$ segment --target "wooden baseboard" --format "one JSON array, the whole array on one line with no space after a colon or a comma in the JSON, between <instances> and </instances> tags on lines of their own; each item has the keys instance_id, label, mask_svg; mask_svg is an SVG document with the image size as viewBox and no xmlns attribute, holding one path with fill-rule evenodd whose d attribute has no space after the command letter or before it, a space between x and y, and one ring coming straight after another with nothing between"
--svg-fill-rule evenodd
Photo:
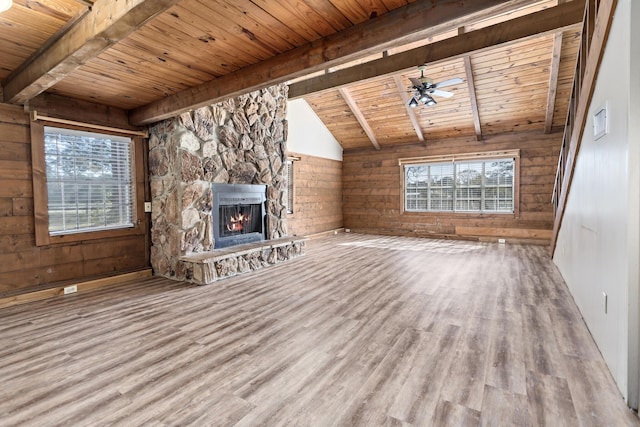
<instances>
[{"instance_id":1,"label":"wooden baseboard","mask_svg":"<svg viewBox=\"0 0 640 427\"><path fill-rule=\"evenodd\" d=\"M505 239L506 243L513 244L527 244L548 246L550 242L548 234L549 230L535 230L529 233L525 230L522 232L513 232L515 233L506 232L499 234L478 232L479 228L467 227L470 232L473 228L473 232L461 234L431 233L394 229L365 229L361 228L355 229L350 229L350 232L357 233L375 235L400 236L436 239L472 241L496 243L501 239ZM456 231L460 231L460 227L456 227Z\"/></svg>"},{"instance_id":2,"label":"wooden baseboard","mask_svg":"<svg viewBox=\"0 0 640 427\"><path fill-rule=\"evenodd\" d=\"M41 300L61 296L65 296L64 289L70 286L77 286L77 292L81 292L121 283L127 281L150 277L152 276L152 269L145 269L137 271L114 276L96 279L74 284L68 283L58 286L42 290L0 298L0 308L8 307Z\"/></svg>"},{"instance_id":3,"label":"wooden baseboard","mask_svg":"<svg viewBox=\"0 0 640 427\"><path fill-rule=\"evenodd\" d=\"M306 236L310 239L313 239L323 237L340 233L342 233L346 230L343 228L337 228L339 229L334 229L316 233Z\"/></svg>"},{"instance_id":4,"label":"wooden baseboard","mask_svg":"<svg viewBox=\"0 0 640 427\"><path fill-rule=\"evenodd\" d=\"M504 238L526 239L539 240L551 240L552 230L548 229L533 229L511 228L481 227L457 226L455 228L456 234L463 235L483 237Z\"/></svg>"}]
</instances>

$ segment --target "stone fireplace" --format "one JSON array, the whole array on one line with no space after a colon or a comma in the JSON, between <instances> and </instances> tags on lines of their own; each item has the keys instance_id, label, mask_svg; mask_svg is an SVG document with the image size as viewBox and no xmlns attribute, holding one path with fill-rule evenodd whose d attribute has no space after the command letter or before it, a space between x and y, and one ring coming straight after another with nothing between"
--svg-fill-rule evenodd
<instances>
[{"instance_id":1,"label":"stone fireplace","mask_svg":"<svg viewBox=\"0 0 640 427\"><path fill-rule=\"evenodd\" d=\"M228 276L262 267L302 254L303 241L287 240L286 219L286 148L287 128L286 115L287 85L278 85L201 108L151 126L149 144L149 165L152 202L151 261L155 274L175 279L206 283ZM225 187L233 191L259 187L261 211L258 215L241 200L233 207L227 206L228 213L234 215L233 222L228 218L214 228L213 222L220 211L220 201L227 205L230 198L255 197L224 194L229 191L216 191ZM237 253L226 249L223 258L217 251L239 244ZM243 247L250 243L259 245L249 252Z\"/></svg>"}]
</instances>

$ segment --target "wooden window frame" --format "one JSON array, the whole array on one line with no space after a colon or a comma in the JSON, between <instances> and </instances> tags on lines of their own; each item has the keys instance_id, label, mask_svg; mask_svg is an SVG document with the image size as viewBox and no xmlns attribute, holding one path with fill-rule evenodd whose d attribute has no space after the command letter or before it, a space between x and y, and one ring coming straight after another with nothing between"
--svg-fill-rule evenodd
<instances>
[{"instance_id":1,"label":"wooden window frame","mask_svg":"<svg viewBox=\"0 0 640 427\"><path fill-rule=\"evenodd\" d=\"M454 155L428 156L405 158L400 158L398 161L400 177L400 208L401 214L412 215L433 215L448 216L453 215L458 216L479 217L501 217L510 216L518 218L520 213L520 149L514 149L512 150L506 150L482 152L463 153ZM405 201L405 175L404 166L407 165L427 163L436 163L453 162L475 160L505 159L506 158L514 158L514 180L513 189L514 208L513 212L491 212L453 211L412 211L406 210Z\"/></svg>"},{"instance_id":2,"label":"wooden window frame","mask_svg":"<svg viewBox=\"0 0 640 427\"><path fill-rule=\"evenodd\" d=\"M289 200L291 200L293 206L287 206L287 218L294 218L295 216L296 209L294 209L295 205L296 198L295 193L296 184L295 175L295 162L300 161L302 157L294 156L288 156L286 161L288 166L287 167L291 167L292 172L291 175L295 178L291 184L291 194L287 194L287 205ZM287 170L287 181L289 178L289 174ZM287 182L287 186L289 189L289 182Z\"/></svg>"},{"instance_id":3,"label":"wooden window frame","mask_svg":"<svg viewBox=\"0 0 640 427\"><path fill-rule=\"evenodd\" d=\"M35 237L36 246L45 246L57 244L64 244L89 240L145 234L144 222L140 219L144 218L144 180L143 145L141 136L130 135L133 144L132 157L132 178L134 179L132 217L133 226L119 229L81 232L50 236L49 229L48 198L44 138L44 131L45 123L38 120L31 120L30 125L33 181L34 215ZM97 131L91 128L67 124L56 124L57 127L93 132ZM119 134L114 130L100 132L107 134Z\"/></svg>"}]
</instances>

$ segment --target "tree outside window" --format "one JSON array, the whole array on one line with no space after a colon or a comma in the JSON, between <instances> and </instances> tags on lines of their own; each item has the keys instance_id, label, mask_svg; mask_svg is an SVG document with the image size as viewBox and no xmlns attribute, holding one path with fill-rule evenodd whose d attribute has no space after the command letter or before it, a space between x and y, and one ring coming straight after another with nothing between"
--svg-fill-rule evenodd
<instances>
[{"instance_id":1,"label":"tree outside window","mask_svg":"<svg viewBox=\"0 0 640 427\"><path fill-rule=\"evenodd\" d=\"M514 178L515 160L511 158L467 161L415 164L405 165L405 210L420 212L471 212L514 213Z\"/></svg>"},{"instance_id":2,"label":"tree outside window","mask_svg":"<svg viewBox=\"0 0 640 427\"><path fill-rule=\"evenodd\" d=\"M132 142L130 138L61 128L45 127L44 140L49 222L49 231L50 235L130 227L133 225Z\"/></svg>"}]
</instances>

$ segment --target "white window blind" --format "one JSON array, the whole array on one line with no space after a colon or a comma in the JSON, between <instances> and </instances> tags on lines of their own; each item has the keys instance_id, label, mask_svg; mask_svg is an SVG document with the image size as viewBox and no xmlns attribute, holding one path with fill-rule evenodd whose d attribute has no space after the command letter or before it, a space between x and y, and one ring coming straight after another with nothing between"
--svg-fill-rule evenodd
<instances>
[{"instance_id":1,"label":"white window blind","mask_svg":"<svg viewBox=\"0 0 640 427\"><path fill-rule=\"evenodd\" d=\"M515 160L511 158L491 159L415 164L404 164L405 180L405 211L471 212L510 213L514 212L514 174Z\"/></svg>"},{"instance_id":2,"label":"white window blind","mask_svg":"<svg viewBox=\"0 0 640 427\"><path fill-rule=\"evenodd\" d=\"M286 206L288 214L293 214L294 200L294 162L291 160L287 160L287 166L286 170L287 176L286 199L287 206Z\"/></svg>"},{"instance_id":3,"label":"white window blind","mask_svg":"<svg viewBox=\"0 0 640 427\"><path fill-rule=\"evenodd\" d=\"M50 235L55 235L133 227L132 140L126 137L45 126L45 156L48 200L49 228Z\"/></svg>"}]
</instances>

